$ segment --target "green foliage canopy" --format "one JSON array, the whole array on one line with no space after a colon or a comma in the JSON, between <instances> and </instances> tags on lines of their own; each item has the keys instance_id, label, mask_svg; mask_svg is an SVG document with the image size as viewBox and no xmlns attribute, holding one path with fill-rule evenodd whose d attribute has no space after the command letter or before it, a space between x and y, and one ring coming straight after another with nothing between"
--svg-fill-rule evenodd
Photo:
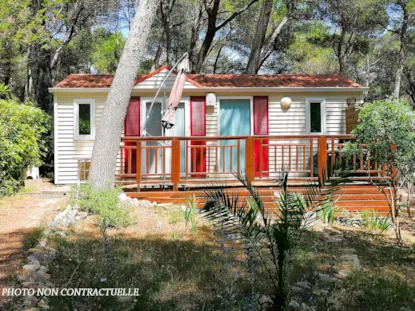
<instances>
[{"instance_id":1,"label":"green foliage canopy","mask_svg":"<svg viewBox=\"0 0 415 311\"><path fill-rule=\"evenodd\" d=\"M103 28L100 28L95 31L93 41L94 39L94 43L92 49L91 59L92 59L94 68L98 70L101 73L115 73L122 52L126 41L121 33L113 34L104 30Z\"/></svg>"},{"instance_id":2,"label":"green foliage canopy","mask_svg":"<svg viewBox=\"0 0 415 311\"><path fill-rule=\"evenodd\" d=\"M19 189L23 175L23 170L31 166L41 166L41 157L45 154L46 150L45 142L42 138L44 133L48 131L51 124L49 116L41 110L29 104L20 104L11 100L0 100L0 192L0 196L11 194Z\"/></svg>"},{"instance_id":3,"label":"green foliage canopy","mask_svg":"<svg viewBox=\"0 0 415 311\"><path fill-rule=\"evenodd\" d=\"M352 132L357 137L357 144L366 144L371 153L371 159L379 163L388 163L402 171L406 167L415 161L415 114L411 106L401 100L397 100L389 97L388 99L375 101L367 104L363 107L359 114L360 123Z\"/></svg>"}]
</instances>

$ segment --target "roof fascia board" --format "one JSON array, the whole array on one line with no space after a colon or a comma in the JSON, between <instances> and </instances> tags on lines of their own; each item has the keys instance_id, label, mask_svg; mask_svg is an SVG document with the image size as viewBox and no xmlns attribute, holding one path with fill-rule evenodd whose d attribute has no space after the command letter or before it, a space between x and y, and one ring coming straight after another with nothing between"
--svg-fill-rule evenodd
<instances>
[{"instance_id":1,"label":"roof fascia board","mask_svg":"<svg viewBox=\"0 0 415 311\"><path fill-rule=\"evenodd\" d=\"M370 90L366 87L358 87L360 88L352 87L201 87L197 88L185 88L184 91L199 93L208 92L230 92L234 91L247 92L267 92L271 93L292 92L292 93L301 92L317 93L324 92L362 92ZM82 93L80 92L88 93L105 92L109 92L110 88L49 88L49 92L54 93ZM157 91L159 88L150 88L146 89L133 89L133 92L138 92Z\"/></svg>"}]
</instances>

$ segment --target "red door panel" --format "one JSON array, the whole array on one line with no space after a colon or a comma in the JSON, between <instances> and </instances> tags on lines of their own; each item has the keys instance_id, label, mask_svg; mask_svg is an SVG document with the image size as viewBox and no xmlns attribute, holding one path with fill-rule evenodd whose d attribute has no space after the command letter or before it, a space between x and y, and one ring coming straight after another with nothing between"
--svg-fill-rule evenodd
<instances>
[{"instance_id":1,"label":"red door panel","mask_svg":"<svg viewBox=\"0 0 415 311\"><path fill-rule=\"evenodd\" d=\"M253 110L254 128L254 135L269 135L269 125L268 108L269 110L268 97L266 96L254 96ZM263 141L255 140L254 150L255 172L255 176L260 176L260 172L269 171L269 148L263 145L268 144L268 140L264 139ZM269 176L269 173L262 173L262 176Z\"/></svg>"},{"instance_id":2,"label":"red door panel","mask_svg":"<svg viewBox=\"0 0 415 311\"><path fill-rule=\"evenodd\" d=\"M191 97L190 104L190 126L191 136L206 136L206 98L203 96L199 97ZM191 177L203 178L207 176L204 174L195 174L193 173L201 172L206 173L206 148L203 146L206 146L206 141L191 141L191 146L192 146L190 155L191 169ZM202 146L199 148L196 146Z\"/></svg>"},{"instance_id":3,"label":"red door panel","mask_svg":"<svg viewBox=\"0 0 415 311\"><path fill-rule=\"evenodd\" d=\"M140 136L140 97L131 97L126 116L124 124L124 136L128 137L129 136ZM136 151L132 149L131 156L131 172L136 174ZM124 154L125 163L124 165L125 169L125 173L128 173L129 153L126 148ZM125 142L125 146L135 145L135 143L131 143Z\"/></svg>"}]
</instances>

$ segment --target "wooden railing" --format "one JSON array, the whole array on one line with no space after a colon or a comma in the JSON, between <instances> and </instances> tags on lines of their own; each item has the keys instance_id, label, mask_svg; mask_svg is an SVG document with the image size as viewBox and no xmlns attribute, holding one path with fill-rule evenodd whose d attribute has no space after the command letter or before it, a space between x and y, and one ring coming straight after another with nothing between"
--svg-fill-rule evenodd
<instances>
[{"instance_id":1,"label":"wooden railing","mask_svg":"<svg viewBox=\"0 0 415 311\"><path fill-rule=\"evenodd\" d=\"M120 149L120 170L117 175L120 180L133 182L139 185L147 183L164 183L177 190L180 184L188 182L197 182L204 184L214 181L228 181L234 179L235 173L242 172L249 181L263 181L275 179L276 172L287 171L291 177L303 180L318 179L322 182L328 177L335 175L335 167L339 166L353 171L358 179L379 177L379 172L385 173L384 167L370 161L368 149L362 144L358 154L346 159L342 151L346 141L354 140L353 135L292 135L290 136L259 136L209 137L123 137Z\"/></svg>"}]
</instances>

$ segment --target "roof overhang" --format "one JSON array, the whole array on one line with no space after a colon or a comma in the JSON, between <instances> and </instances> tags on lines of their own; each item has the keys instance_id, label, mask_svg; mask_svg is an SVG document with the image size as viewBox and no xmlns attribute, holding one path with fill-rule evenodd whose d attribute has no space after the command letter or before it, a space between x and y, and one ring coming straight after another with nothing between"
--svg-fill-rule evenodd
<instances>
[{"instance_id":1,"label":"roof overhang","mask_svg":"<svg viewBox=\"0 0 415 311\"><path fill-rule=\"evenodd\" d=\"M198 88L185 88L184 92L200 93L213 92L230 92L253 93L251 92L260 93L317 93L350 92L364 92L370 89L367 87L300 87L200 87ZM49 92L54 93L108 93L111 88L49 88ZM132 92L156 92L159 88L148 88L146 89L133 89Z\"/></svg>"}]
</instances>

